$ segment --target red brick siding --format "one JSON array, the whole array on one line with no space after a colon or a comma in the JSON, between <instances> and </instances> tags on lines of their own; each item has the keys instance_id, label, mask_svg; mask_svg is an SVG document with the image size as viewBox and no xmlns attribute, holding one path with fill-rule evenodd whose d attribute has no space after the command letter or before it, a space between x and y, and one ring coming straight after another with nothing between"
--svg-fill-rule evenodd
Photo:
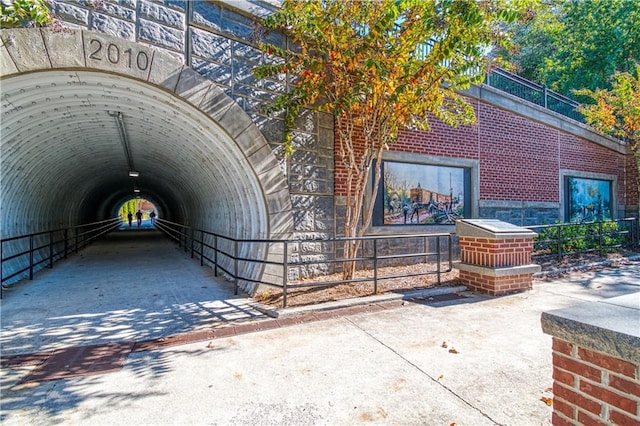
<instances>
[{"instance_id":1,"label":"red brick siding","mask_svg":"<svg viewBox=\"0 0 640 426\"><path fill-rule=\"evenodd\" d=\"M459 245L461 252L461 261L464 263L495 268L500 268L512 266L526 265L531 263L531 255L533 248L533 240L529 238L503 239L494 239L467 237L459 237Z\"/></svg>"},{"instance_id":2,"label":"red brick siding","mask_svg":"<svg viewBox=\"0 0 640 426\"><path fill-rule=\"evenodd\" d=\"M559 169L569 169L595 173L611 174L618 177L618 200L624 204L636 204L638 196L635 190L635 168L631 159L596 144L478 101L470 100L476 110L477 124L452 128L433 118L430 131L401 131L397 143L390 147L393 151L478 160L480 171L480 200L559 202ZM336 154L335 195L346 195L346 173L339 157L336 142Z\"/></svg>"},{"instance_id":3,"label":"red brick siding","mask_svg":"<svg viewBox=\"0 0 640 426\"><path fill-rule=\"evenodd\" d=\"M638 365L625 360L585 348L555 337L553 341L554 388L554 410L552 421L553 425L577 424L592 425L640 425L640 369Z\"/></svg>"},{"instance_id":4,"label":"red brick siding","mask_svg":"<svg viewBox=\"0 0 640 426\"><path fill-rule=\"evenodd\" d=\"M532 274L523 274L498 277L467 271L461 269L459 273L460 281L470 288L470 290L495 295L500 295L520 291L532 289Z\"/></svg>"},{"instance_id":5,"label":"red brick siding","mask_svg":"<svg viewBox=\"0 0 640 426\"><path fill-rule=\"evenodd\" d=\"M481 103L478 114L480 175L480 199L522 201L557 202L559 198L558 178L550 180L550 176L558 176L558 131L509 112Z\"/></svg>"}]
</instances>

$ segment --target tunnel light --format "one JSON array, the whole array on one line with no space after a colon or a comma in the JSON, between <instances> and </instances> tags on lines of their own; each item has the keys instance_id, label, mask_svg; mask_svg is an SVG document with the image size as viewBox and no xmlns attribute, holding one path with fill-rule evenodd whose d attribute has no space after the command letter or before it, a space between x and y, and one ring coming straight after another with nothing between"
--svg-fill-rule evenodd
<instances>
[{"instance_id":1,"label":"tunnel light","mask_svg":"<svg viewBox=\"0 0 640 426\"><path fill-rule=\"evenodd\" d=\"M139 177L139 172L135 171L129 171L129 176L132 177Z\"/></svg>"},{"instance_id":2,"label":"tunnel light","mask_svg":"<svg viewBox=\"0 0 640 426\"><path fill-rule=\"evenodd\" d=\"M140 189L136 189L138 188L134 189L134 193L140 193Z\"/></svg>"}]
</instances>

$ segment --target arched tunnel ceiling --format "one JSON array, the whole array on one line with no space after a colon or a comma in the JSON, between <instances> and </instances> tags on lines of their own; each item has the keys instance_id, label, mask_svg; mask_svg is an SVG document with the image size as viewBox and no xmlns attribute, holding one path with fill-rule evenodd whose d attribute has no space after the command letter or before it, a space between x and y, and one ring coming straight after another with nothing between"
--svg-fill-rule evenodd
<instances>
[{"instance_id":1,"label":"arched tunnel ceiling","mask_svg":"<svg viewBox=\"0 0 640 426\"><path fill-rule=\"evenodd\" d=\"M134 184L141 190L140 195L171 209L165 215L213 230L230 232L235 224L243 229L243 235L264 234L266 208L261 189L246 159L231 137L207 116L185 102L154 86L120 75L84 70L52 70L13 75L2 80L2 168L3 224L17 224L25 220L29 208L32 215L46 215L62 224L66 222L65 218L76 214L97 219L113 212L114 205L94 205L100 200L108 200L112 204L134 196ZM141 175L135 179L128 176L129 164L116 118L121 112L133 166ZM88 207L85 200L97 200ZM85 211L75 212L69 209L81 209Z\"/></svg>"}]
</instances>

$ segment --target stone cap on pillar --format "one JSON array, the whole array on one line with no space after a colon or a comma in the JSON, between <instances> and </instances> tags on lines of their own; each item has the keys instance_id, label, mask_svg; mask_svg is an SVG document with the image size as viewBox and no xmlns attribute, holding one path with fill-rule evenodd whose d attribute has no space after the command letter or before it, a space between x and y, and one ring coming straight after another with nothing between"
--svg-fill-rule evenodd
<instances>
[{"instance_id":1,"label":"stone cap on pillar","mask_svg":"<svg viewBox=\"0 0 640 426\"><path fill-rule=\"evenodd\" d=\"M555 310L543 312L541 318L542 329L545 333L590 349L606 353L618 358L630 361L636 364L640 364L640 292L634 293L598 301L587 302Z\"/></svg>"},{"instance_id":2,"label":"stone cap on pillar","mask_svg":"<svg viewBox=\"0 0 640 426\"><path fill-rule=\"evenodd\" d=\"M495 219L461 219L456 222L456 232L459 237L469 237L495 239L528 238L535 238L537 234L529 229Z\"/></svg>"}]
</instances>

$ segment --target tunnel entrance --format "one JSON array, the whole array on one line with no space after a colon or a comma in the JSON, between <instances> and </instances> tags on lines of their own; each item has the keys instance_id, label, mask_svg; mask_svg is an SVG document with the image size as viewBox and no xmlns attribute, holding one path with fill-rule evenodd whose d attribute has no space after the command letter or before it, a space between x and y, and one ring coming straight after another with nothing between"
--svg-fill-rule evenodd
<instances>
[{"instance_id":1,"label":"tunnel entrance","mask_svg":"<svg viewBox=\"0 0 640 426\"><path fill-rule=\"evenodd\" d=\"M287 183L278 162L260 131L245 112L217 86L168 55L145 46L101 34L74 30L57 32L41 29L0 30L2 42L2 237L22 234L106 219L117 215L119 209L131 196L133 172L138 187L152 202L165 219L237 238L258 239L288 236L292 229L292 213ZM115 51L128 53L139 62L126 60L125 54L115 55ZM96 53L95 46L104 46L103 57Z\"/></svg>"},{"instance_id":2,"label":"tunnel entrance","mask_svg":"<svg viewBox=\"0 0 640 426\"><path fill-rule=\"evenodd\" d=\"M139 196L136 196L123 203L118 209L117 215L121 220L122 224L122 228L132 228L134 225L144 227L149 227L153 226L155 221L160 217L160 212L154 203ZM140 212L140 225L137 224L137 213Z\"/></svg>"}]
</instances>

